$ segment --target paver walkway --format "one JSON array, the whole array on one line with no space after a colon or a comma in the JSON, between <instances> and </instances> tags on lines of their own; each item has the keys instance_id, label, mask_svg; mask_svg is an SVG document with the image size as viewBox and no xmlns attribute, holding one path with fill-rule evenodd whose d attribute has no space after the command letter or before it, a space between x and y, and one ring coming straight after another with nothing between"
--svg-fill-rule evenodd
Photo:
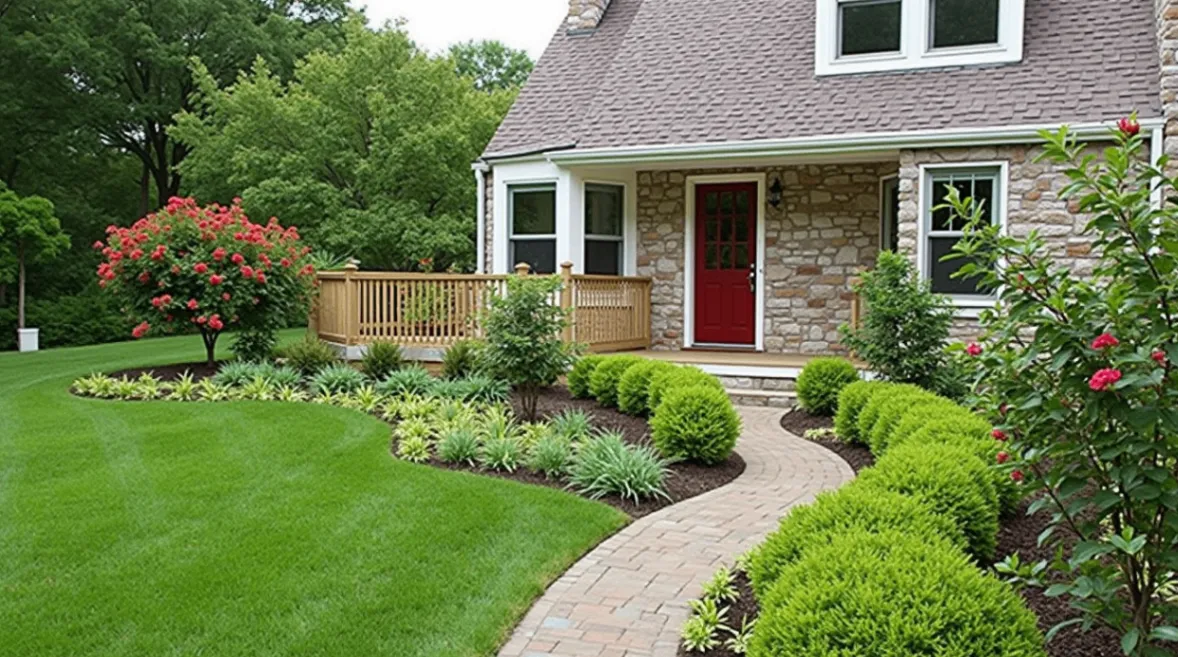
<instances>
[{"instance_id":1,"label":"paver walkway","mask_svg":"<svg viewBox=\"0 0 1178 657\"><path fill-rule=\"evenodd\" d=\"M838 487L855 476L848 464L823 448L785 432L780 428L781 409L740 408L745 428L737 447L747 464L746 472L729 485L642 518L601 544L565 573L531 609L500 653L500 657L675 657L679 642L679 630L689 614L688 601L699 596L701 586L721 564L732 564L736 557L761 542L791 507L812 501L819 492Z\"/></svg>"}]
</instances>

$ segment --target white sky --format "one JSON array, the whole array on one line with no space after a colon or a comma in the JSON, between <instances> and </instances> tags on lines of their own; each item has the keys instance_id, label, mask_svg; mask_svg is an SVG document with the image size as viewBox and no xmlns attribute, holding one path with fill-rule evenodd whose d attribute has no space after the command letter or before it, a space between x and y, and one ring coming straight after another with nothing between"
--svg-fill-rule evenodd
<instances>
[{"instance_id":1,"label":"white sky","mask_svg":"<svg viewBox=\"0 0 1178 657\"><path fill-rule=\"evenodd\" d=\"M535 59L539 58L558 26L567 15L568 0L350 0L355 7L366 6L370 23L377 27L389 19L403 18L408 19L407 30L416 43L432 52L438 52L455 42L490 39L499 40L514 48L526 50Z\"/></svg>"}]
</instances>

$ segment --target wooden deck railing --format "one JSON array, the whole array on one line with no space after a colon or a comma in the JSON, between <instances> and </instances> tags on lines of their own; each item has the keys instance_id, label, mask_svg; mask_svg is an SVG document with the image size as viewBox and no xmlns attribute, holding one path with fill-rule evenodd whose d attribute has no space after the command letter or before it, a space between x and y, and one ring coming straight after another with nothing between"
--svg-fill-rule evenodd
<instances>
[{"instance_id":1,"label":"wooden deck railing","mask_svg":"<svg viewBox=\"0 0 1178 657\"><path fill-rule=\"evenodd\" d=\"M493 295L506 291L507 275L410 274L406 273L362 272L351 266L340 272L320 272L319 277L319 296L312 317L312 327L323 340L346 345L360 345L381 341L397 343L405 347L446 347L460 340L483 337L480 318ZM596 353L649 347L651 340L650 304L652 283L649 278L573 275L567 262L562 268L562 290L552 301L570 311L570 325L565 334L566 339L586 344Z\"/></svg>"}]
</instances>

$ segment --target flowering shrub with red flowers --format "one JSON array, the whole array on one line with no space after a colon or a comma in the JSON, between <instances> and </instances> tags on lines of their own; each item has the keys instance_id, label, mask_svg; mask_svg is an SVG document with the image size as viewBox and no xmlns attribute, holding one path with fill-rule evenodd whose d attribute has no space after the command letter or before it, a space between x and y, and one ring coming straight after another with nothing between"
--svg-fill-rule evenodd
<instances>
[{"instance_id":1,"label":"flowering shrub with red flowers","mask_svg":"<svg viewBox=\"0 0 1178 657\"><path fill-rule=\"evenodd\" d=\"M282 227L274 217L266 224L251 223L236 199L229 207L216 204L201 207L191 198L171 198L166 207L135 222L131 227L108 226L108 240L93 244L105 256L97 271L100 286L119 297L127 314L139 321L130 335L137 339L153 333L171 333L184 326L195 326L203 338L209 363L213 364L216 340L226 329L265 330L275 325L276 318L286 317L307 307L316 272L309 258L310 249L302 244L296 227Z\"/></svg>"},{"instance_id":2,"label":"flowering shrub with red flowers","mask_svg":"<svg viewBox=\"0 0 1178 657\"><path fill-rule=\"evenodd\" d=\"M1063 624L1104 624L1121 632L1125 654L1140 657L1169 656L1178 637L1178 608L1170 591L1178 581L1178 368L1178 205L1178 179L1165 178L1165 161L1152 166L1135 118L1122 120L1109 136L1114 145L1099 158L1090 156L1067 129L1043 134L1047 141L1043 158L1065 166L1070 182L1060 193L1090 219L1084 232L1091 241L1094 269L1091 277L1078 277L1038 232L1017 239L983 223L980 207L949 189L947 204L972 224L955 253L966 260L961 276L979 276L1000 293L997 307L983 314L984 339L966 351L975 369L974 400L998 426L993 437L1004 442L997 464L1037 496L1030 511L1050 510L1054 521L1041 540L1057 546L1061 556L1051 564L1024 564L1013 558L998 566L1016 582L1046 587L1046 596L1067 596L1078 617ZM1159 208L1158 198L1170 198Z\"/></svg>"}]
</instances>

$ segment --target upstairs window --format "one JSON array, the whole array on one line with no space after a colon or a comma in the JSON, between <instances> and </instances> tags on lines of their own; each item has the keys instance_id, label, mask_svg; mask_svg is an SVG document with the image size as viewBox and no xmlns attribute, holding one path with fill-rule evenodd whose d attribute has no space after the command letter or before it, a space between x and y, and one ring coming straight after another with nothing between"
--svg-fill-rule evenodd
<instances>
[{"instance_id":1,"label":"upstairs window","mask_svg":"<svg viewBox=\"0 0 1178 657\"><path fill-rule=\"evenodd\" d=\"M1022 60L1025 5L1026 0L817 0L816 71L818 76L1018 62Z\"/></svg>"}]
</instances>

